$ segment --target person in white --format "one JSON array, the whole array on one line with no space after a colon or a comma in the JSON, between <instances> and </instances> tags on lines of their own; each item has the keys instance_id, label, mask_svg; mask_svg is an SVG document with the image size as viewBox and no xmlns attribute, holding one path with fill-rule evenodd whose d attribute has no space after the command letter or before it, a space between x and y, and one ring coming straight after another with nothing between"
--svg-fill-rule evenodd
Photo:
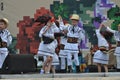
<instances>
[{"instance_id":1,"label":"person in white","mask_svg":"<svg viewBox=\"0 0 120 80\"><path fill-rule=\"evenodd\" d=\"M93 62L97 64L98 70L98 72L101 72L101 65L103 65L106 73L107 71L108 73L108 67L107 66L109 59L109 54L105 54L103 51L99 50L97 50L94 54L93 58ZM98 45L99 49L103 47L107 50L108 50L109 46L108 42L107 41L104 36L100 33L100 31L102 27L101 23L102 23L101 19L100 21L98 21L99 17L96 17L93 22L94 26L97 27L96 32L96 33L98 40ZM97 20L97 18L98 18L98 19Z\"/></svg>"},{"instance_id":2,"label":"person in white","mask_svg":"<svg viewBox=\"0 0 120 80\"><path fill-rule=\"evenodd\" d=\"M109 27L105 28L108 29L106 30L112 32L114 35L114 39L116 40L117 46L116 46L114 55L116 56L117 66L116 65L117 71L120 71L120 24L118 24L117 28L118 26L118 30L113 30Z\"/></svg>"},{"instance_id":3,"label":"person in white","mask_svg":"<svg viewBox=\"0 0 120 80\"><path fill-rule=\"evenodd\" d=\"M81 40L84 40L85 38L85 36L82 30L78 25L80 18L78 14L73 14L70 19L71 19L71 24L68 28L67 39L67 43L65 45L65 49L64 49L67 53L67 60L68 72L72 72L72 54L74 57L74 62L76 66L76 70L78 74L80 72L79 65L80 67L79 62L78 56L79 50L78 46L80 45Z\"/></svg>"},{"instance_id":4,"label":"person in white","mask_svg":"<svg viewBox=\"0 0 120 80\"><path fill-rule=\"evenodd\" d=\"M60 32L61 32L65 35L61 37L60 38L60 50L59 54L60 60L60 69L61 67L60 72L62 73L66 73L67 69L66 71L67 68L66 63L67 55L64 49L65 45L67 42L67 36L66 35L68 31L67 31L69 26L70 26L68 23L64 24L61 16L59 14L58 19Z\"/></svg>"},{"instance_id":5,"label":"person in white","mask_svg":"<svg viewBox=\"0 0 120 80\"><path fill-rule=\"evenodd\" d=\"M0 18L0 69L1 69L5 59L6 59L7 56L9 52L7 47L12 43L12 37L10 32L6 29L8 26L8 20L6 18L2 18L1 20Z\"/></svg>"},{"instance_id":6,"label":"person in white","mask_svg":"<svg viewBox=\"0 0 120 80\"><path fill-rule=\"evenodd\" d=\"M59 28L55 25L54 21L52 21L50 16L43 16L42 20L41 17L37 19L39 20L37 21L36 19L36 22L39 22L45 24L45 26L42 26L44 27L40 30L39 37L43 39L42 40L40 43L38 50L38 55L40 56L44 56L44 61L43 68L41 70L42 75L44 73L50 73L51 65L52 65L53 57L56 57L53 55L56 55L55 50L56 46L57 48L57 43L58 45L56 38L55 40L55 36L54 33L59 32ZM57 55L56 58L58 58Z\"/></svg>"}]
</instances>

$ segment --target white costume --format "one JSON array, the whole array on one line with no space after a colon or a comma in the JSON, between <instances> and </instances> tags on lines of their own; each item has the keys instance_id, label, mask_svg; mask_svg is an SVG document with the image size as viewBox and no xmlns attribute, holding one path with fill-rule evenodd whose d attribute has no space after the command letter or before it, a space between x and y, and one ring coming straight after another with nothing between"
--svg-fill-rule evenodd
<instances>
[{"instance_id":1,"label":"white costume","mask_svg":"<svg viewBox=\"0 0 120 80\"><path fill-rule=\"evenodd\" d=\"M85 37L82 30L79 26L74 26L74 28L71 24L68 28L67 39L67 43L65 45L65 50L67 53L67 62L68 66L71 66L72 64L72 58L71 60L72 56L73 54L74 56L74 61L76 66L79 66L78 53L79 52L78 45L80 44L81 40L85 39ZM77 42L73 43L68 42L68 38L70 37L71 38L76 38L77 40Z\"/></svg>"},{"instance_id":2,"label":"white costume","mask_svg":"<svg viewBox=\"0 0 120 80\"><path fill-rule=\"evenodd\" d=\"M67 26L66 27L62 21L60 23L60 29L61 33L63 30L67 30L69 26L70 25ZM67 37L66 36L62 36L60 40L60 44L66 44L67 42ZM66 51L61 49L59 55L59 57L65 57L66 59L67 55L66 52L64 52Z\"/></svg>"},{"instance_id":3,"label":"white costume","mask_svg":"<svg viewBox=\"0 0 120 80\"><path fill-rule=\"evenodd\" d=\"M50 38L54 40L52 42L48 44L44 44L44 41L41 41L41 42L38 49L38 55L41 56L52 56L53 58L53 62L56 61L57 61L58 64L59 62L58 57L55 52L55 48L56 48L58 43L57 42L57 41L54 36L55 31L56 32L59 32L59 29L55 24L54 22L52 25L47 31L44 35L45 36ZM41 30L39 34L39 37L42 37L43 32L45 31L48 26L44 26ZM44 60L46 59L45 57ZM54 64L53 63L53 65L54 65Z\"/></svg>"},{"instance_id":4,"label":"white costume","mask_svg":"<svg viewBox=\"0 0 120 80\"><path fill-rule=\"evenodd\" d=\"M0 48L0 68L2 68L2 66L6 57L7 57L8 53L9 53L7 48L11 43L12 41L12 37L10 33L7 29L4 29L4 31L3 29L1 33L0 31L0 36L2 40L2 42L6 42L7 43L7 47L1 47ZM0 43L1 43L1 42L0 41Z\"/></svg>"},{"instance_id":5,"label":"white costume","mask_svg":"<svg viewBox=\"0 0 120 80\"><path fill-rule=\"evenodd\" d=\"M120 69L120 46L118 46L115 48L115 52L114 55L116 55L117 64L117 68ZM114 39L118 42L120 42L120 31L113 30L108 27L107 26L107 30L113 33L114 35Z\"/></svg>"},{"instance_id":6,"label":"white costume","mask_svg":"<svg viewBox=\"0 0 120 80\"><path fill-rule=\"evenodd\" d=\"M61 69L65 69L66 67L65 68L66 64L66 61L67 55L64 49L61 49L59 53L59 55L61 62L60 60L61 64ZM66 29L70 26L69 25L67 26L65 26L62 20L60 23L60 27L59 28L61 32L64 30L68 30ZM65 45L67 42L67 37L66 36L62 36L60 40L60 44L61 44ZM64 45L64 47L65 47L65 46Z\"/></svg>"},{"instance_id":7,"label":"white costume","mask_svg":"<svg viewBox=\"0 0 120 80\"><path fill-rule=\"evenodd\" d=\"M98 63L104 64L108 64L109 59L109 55L102 52L102 51L99 50L95 52L93 58L93 62ZM107 48L109 47L109 45L107 41L100 33L100 29L98 29L97 28L96 33L98 40L98 47L103 46Z\"/></svg>"}]
</instances>

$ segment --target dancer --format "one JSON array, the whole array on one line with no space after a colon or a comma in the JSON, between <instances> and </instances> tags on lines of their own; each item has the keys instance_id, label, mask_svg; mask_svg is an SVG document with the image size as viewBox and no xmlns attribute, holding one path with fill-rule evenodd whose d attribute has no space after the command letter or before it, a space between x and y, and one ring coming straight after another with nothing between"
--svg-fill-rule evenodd
<instances>
[{"instance_id":1,"label":"dancer","mask_svg":"<svg viewBox=\"0 0 120 80\"><path fill-rule=\"evenodd\" d=\"M7 28L8 26L8 20L6 18L2 18L1 20L0 18L0 69L1 69L5 59L6 59L7 56L9 52L7 47L12 43L12 38L11 34L8 30Z\"/></svg>"},{"instance_id":2,"label":"dancer","mask_svg":"<svg viewBox=\"0 0 120 80\"><path fill-rule=\"evenodd\" d=\"M117 25L117 29L119 30L112 30L112 29L108 27L106 28L108 32L109 31L112 32L114 34L114 38L116 41L117 45L115 49L115 54L114 55L116 56L117 66L116 65L117 71L120 71L120 23Z\"/></svg>"},{"instance_id":3,"label":"dancer","mask_svg":"<svg viewBox=\"0 0 120 80\"><path fill-rule=\"evenodd\" d=\"M70 17L71 21L71 25L68 27L67 38L67 43L65 45L65 50L67 53L67 59L68 71L69 73L72 72L72 54L74 57L74 61L76 68L77 73L81 72L80 71L80 66L78 56L79 50L78 46L80 45L82 39L83 41L85 38L84 34L82 30L78 25L80 18L78 14L74 14Z\"/></svg>"},{"instance_id":4,"label":"dancer","mask_svg":"<svg viewBox=\"0 0 120 80\"><path fill-rule=\"evenodd\" d=\"M93 62L97 64L98 70L98 72L101 72L101 65L103 65L106 73L107 71L108 73L108 67L107 66L109 59L109 54L107 54L107 50L109 49L109 44L107 40L106 41L105 37L101 32L102 24L101 26L102 21L100 17L96 17L93 19L93 23L96 28L96 33L98 40L98 44L99 50L97 50L94 54L93 58Z\"/></svg>"}]
</instances>

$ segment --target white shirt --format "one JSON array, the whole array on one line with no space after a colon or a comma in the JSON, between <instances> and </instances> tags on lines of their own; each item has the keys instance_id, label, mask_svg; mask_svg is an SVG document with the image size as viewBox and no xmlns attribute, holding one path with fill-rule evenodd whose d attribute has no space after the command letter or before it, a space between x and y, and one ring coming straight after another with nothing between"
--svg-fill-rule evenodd
<instances>
[{"instance_id":1,"label":"white shirt","mask_svg":"<svg viewBox=\"0 0 120 80\"><path fill-rule=\"evenodd\" d=\"M100 29L96 29L96 33L98 40L98 47L102 46L109 47L109 45L107 41L100 33Z\"/></svg>"},{"instance_id":2,"label":"white shirt","mask_svg":"<svg viewBox=\"0 0 120 80\"><path fill-rule=\"evenodd\" d=\"M78 38L78 43L80 43L82 39L84 42L85 36L83 30L78 26L73 27L71 24L69 28L68 26L68 31L67 36L69 37L73 37ZM73 30L74 28L74 32Z\"/></svg>"},{"instance_id":3,"label":"white shirt","mask_svg":"<svg viewBox=\"0 0 120 80\"><path fill-rule=\"evenodd\" d=\"M112 30L111 28L107 27L107 30L113 33L114 35L114 37L116 41L120 41L120 31Z\"/></svg>"},{"instance_id":4,"label":"white shirt","mask_svg":"<svg viewBox=\"0 0 120 80\"><path fill-rule=\"evenodd\" d=\"M2 41L7 43L7 47L8 46L12 43L12 37L10 33L7 29L2 30L2 33L0 33L0 36L2 40Z\"/></svg>"},{"instance_id":5,"label":"white shirt","mask_svg":"<svg viewBox=\"0 0 120 80\"><path fill-rule=\"evenodd\" d=\"M60 23L60 27L59 28L62 33L65 29L67 31L69 26L71 25L66 25L68 26L64 25L63 21L60 21L59 25ZM60 43L63 44L65 44L67 41L67 37L66 36L62 36L61 39Z\"/></svg>"},{"instance_id":6,"label":"white shirt","mask_svg":"<svg viewBox=\"0 0 120 80\"><path fill-rule=\"evenodd\" d=\"M54 39L55 38L54 35L55 32L59 32L59 29L55 24L54 22L51 27L48 29L44 35L47 37L53 38ZM39 34L39 37L42 37L42 35L48 26L44 26L41 30Z\"/></svg>"}]
</instances>

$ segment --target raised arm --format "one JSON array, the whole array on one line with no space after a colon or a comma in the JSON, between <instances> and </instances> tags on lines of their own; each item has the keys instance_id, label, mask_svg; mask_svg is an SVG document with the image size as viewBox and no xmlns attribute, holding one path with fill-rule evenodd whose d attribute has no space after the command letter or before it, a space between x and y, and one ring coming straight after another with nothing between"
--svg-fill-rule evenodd
<instances>
[{"instance_id":1,"label":"raised arm","mask_svg":"<svg viewBox=\"0 0 120 80\"><path fill-rule=\"evenodd\" d=\"M42 37L43 35L50 38L54 38L54 33L48 33L50 34L46 33L49 28L48 26L45 26L40 30L39 37Z\"/></svg>"},{"instance_id":2,"label":"raised arm","mask_svg":"<svg viewBox=\"0 0 120 80\"><path fill-rule=\"evenodd\" d=\"M59 15L58 18L58 20L60 27L61 30L65 30L67 26L65 25L64 25L62 17Z\"/></svg>"},{"instance_id":3,"label":"raised arm","mask_svg":"<svg viewBox=\"0 0 120 80\"><path fill-rule=\"evenodd\" d=\"M115 33L115 30L110 29L112 28L106 27L106 30L112 33Z\"/></svg>"}]
</instances>

